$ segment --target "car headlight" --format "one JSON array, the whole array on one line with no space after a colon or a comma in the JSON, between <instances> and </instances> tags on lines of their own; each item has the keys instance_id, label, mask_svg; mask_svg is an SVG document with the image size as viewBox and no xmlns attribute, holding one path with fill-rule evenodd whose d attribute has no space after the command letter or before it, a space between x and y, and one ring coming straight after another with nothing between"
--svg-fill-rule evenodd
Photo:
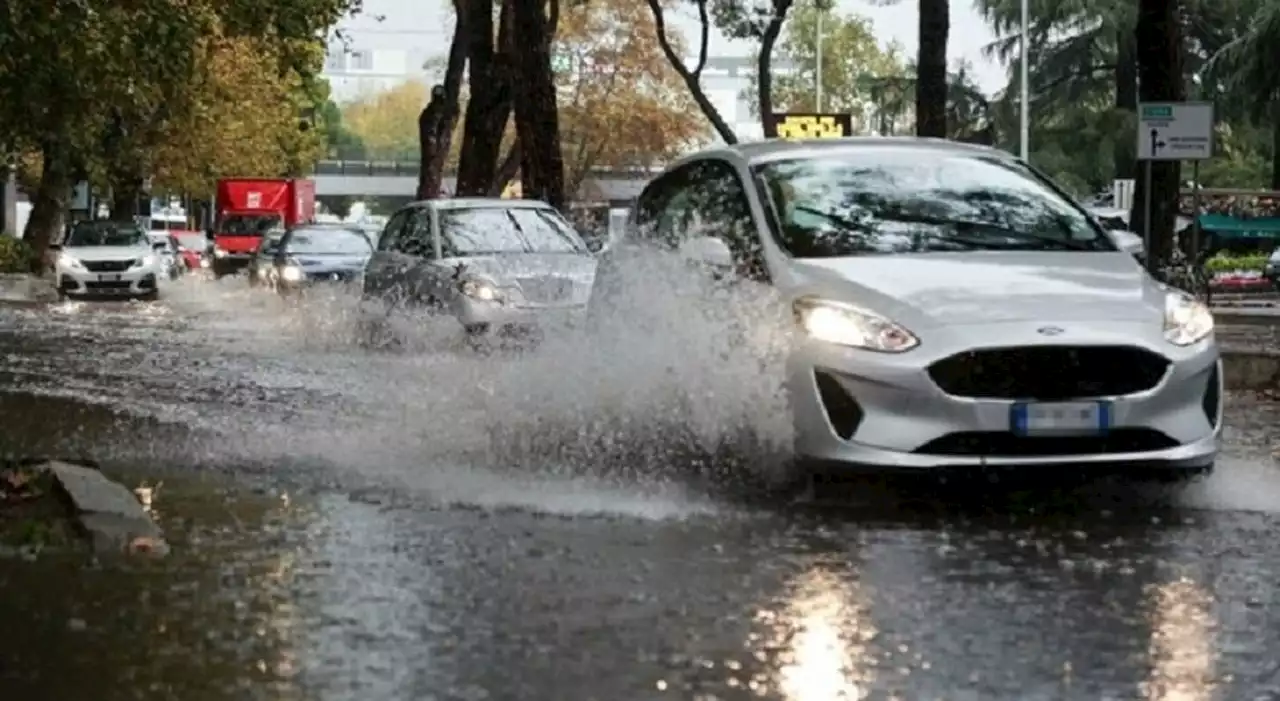
<instances>
[{"instance_id":1,"label":"car headlight","mask_svg":"<svg viewBox=\"0 0 1280 701\"><path fill-rule=\"evenodd\" d=\"M499 290L493 285L483 281L471 279L462 281L459 286L460 291L467 296L480 301L501 301L501 295Z\"/></svg>"},{"instance_id":2,"label":"car headlight","mask_svg":"<svg viewBox=\"0 0 1280 701\"><path fill-rule=\"evenodd\" d=\"M228 255L226 251L218 247L214 247L214 258L223 258Z\"/></svg>"},{"instance_id":3,"label":"car headlight","mask_svg":"<svg viewBox=\"0 0 1280 701\"><path fill-rule=\"evenodd\" d=\"M294 265L285 265L280 272L280 277L287 282L300 282L303 278L303 271L298 267Z\"/></svg>"},{"instance_id":4,"label":"car headlight","mask_svg":"<svg viewBox=\"0 0 1280 701\"><path fill-rule=\"evenodd\" d=\"M141 257L135 267L150 267L156 264L157 260L156 255L148 254Z\"/></svg>"},{"instance_id":5,"label":"car headlight","mask_svg":"<svg viewBox=\"0 0 1280 701\"><path fill-rule=\"evenodd\" d=\"M1165 298L1164 331L1166 340L1177 346L1187 346L1203 340L1214 331L1214 320L1211 312L1207 306L1193 297L1182 292L1169 292Z\"/></svg>"},{"instance_id":6,"label":"car headlight","mask_svg":"<svg viewBox=\"0 0 1280 701\"><path fill-rule=\"evenodd\" d=\"M84 269L83 263L77 258L67 253L61 253L58 258L58 262L61 266L74 269Z\"/></svg>"},{"instance_id":7,"label":"car headlight","mask_svg":"<svg viewBox=\"0 0 1280 701\"><path fill-rule=\"evenodd\" d=\"M793 309L797 324L813 339L830 343L878 352L899 353L910 350L919 345L919 339L908 330L888 319L852 305L831 301L812 298L803 298L794 302Z\"/></svg>"}]
</instances>

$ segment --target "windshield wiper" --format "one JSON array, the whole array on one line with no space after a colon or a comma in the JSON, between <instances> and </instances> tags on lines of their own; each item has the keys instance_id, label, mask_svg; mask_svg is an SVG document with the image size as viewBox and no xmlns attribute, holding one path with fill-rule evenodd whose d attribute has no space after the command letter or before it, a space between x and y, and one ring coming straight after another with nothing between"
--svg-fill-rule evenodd
<instances>
[{"instance_id":1,"label":"windshield wiper","mask_svg":"<svg viewBox=\"0 0 1280 701\"><path fill-rule=\"evenodd\" d=\"M1058 238L1025 232L992 223L958 220L914 214L896 213L892 215L879 217L886 220L910 223L916 223L955 227L961 234L971 232L977 229L986 229L1008 238L1045 244L1065 250L1084 251L1098 250L1090 244L1065 238ZM975 239L964 236L953 236L930 234L935 237L978 245L991 245L990 241Z\"/></svg>"}]
</instances>

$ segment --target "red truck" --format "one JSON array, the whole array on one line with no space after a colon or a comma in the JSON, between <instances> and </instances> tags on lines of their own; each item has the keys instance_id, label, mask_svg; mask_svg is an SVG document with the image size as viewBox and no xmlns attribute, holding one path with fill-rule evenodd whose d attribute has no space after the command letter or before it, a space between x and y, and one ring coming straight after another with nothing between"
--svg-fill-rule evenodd
<instances>
[{"instance_id":1,"label":"red truck","mask_svg":"<svg viewBox=\"0 0 1280 701\"><path fill-rule=\"evenodd\" d=\"M219 277L237 272L247 267L265 236L278 234L299 224L313 222L315 214L315 183L306 179L235 179L221 179L217 185L215 208L215 222L209 234L212 249L214 274Z\"/></svg>"}]
</instances>

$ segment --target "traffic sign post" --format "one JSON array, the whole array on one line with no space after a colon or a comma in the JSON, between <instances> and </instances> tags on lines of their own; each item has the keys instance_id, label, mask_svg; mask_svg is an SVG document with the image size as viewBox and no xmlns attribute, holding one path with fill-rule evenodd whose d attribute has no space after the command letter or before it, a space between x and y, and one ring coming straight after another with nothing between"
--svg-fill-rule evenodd
<instances>
[{"instance_id":1,"label":"traffic sign post","mask_svg":"<svg viewBox=\"0 0 1280 701\"><path fill-rule=\"evenodd\" d=\"M1152 165L1153 161L1193 161L1193 178L1195 185L1193 212L1193 240L1191 258L1199 254L1199 161L1212 158L1214 147L1214 105L1208 102L1144 102L1138 104L1137 147L1137 159L1144 161L1145 186L1144 191L1144 244L1149 268L1155 263L1151 255Z\"/></svg>"}]
</instances>

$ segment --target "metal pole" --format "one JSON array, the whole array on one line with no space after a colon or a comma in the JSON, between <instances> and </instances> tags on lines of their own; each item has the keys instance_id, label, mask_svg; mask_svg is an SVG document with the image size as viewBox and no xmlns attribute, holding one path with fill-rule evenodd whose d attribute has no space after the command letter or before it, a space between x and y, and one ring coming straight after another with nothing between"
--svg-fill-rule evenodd
<instances>
[{"instance_id":1,"label":"metal pole","mask_svg":"<svg viewBox=\"0 0 1280 701\"><path fill-rule=\"evenodd\" d=\"M818 8L818 12L816 20L816 61L815 72L816 76L815 93L815 111L821 113L823 108L823 68L822 64L823 40L823 8L821 3Z\"/></svg>"},{"instance_id":2,"label":"metal pole","mask_svg":"<svg viewBox=\"0 0 1280 701\"><path fill-rule=\"evenodd\" d=\"M1153 272L1155 268L1155 257L1152 251L1152 160L1146 160L1144 170L1145 185L1144 192L1144 213L1143 224L1144 254L1148 270Z\"/></svg>"},{"instance_id":3,"label":"metal pole","mask_svg":"<svg viewBox=\"0 0 1280 701\"><path fill-rule=\"evenodd\" d=\"M1021 29L1020 46L1021 54L1020 77L1020 157L1025 160L1029 159L1029 36L1029 0L1021 0Z\"/></svg>"}]
</instances>

